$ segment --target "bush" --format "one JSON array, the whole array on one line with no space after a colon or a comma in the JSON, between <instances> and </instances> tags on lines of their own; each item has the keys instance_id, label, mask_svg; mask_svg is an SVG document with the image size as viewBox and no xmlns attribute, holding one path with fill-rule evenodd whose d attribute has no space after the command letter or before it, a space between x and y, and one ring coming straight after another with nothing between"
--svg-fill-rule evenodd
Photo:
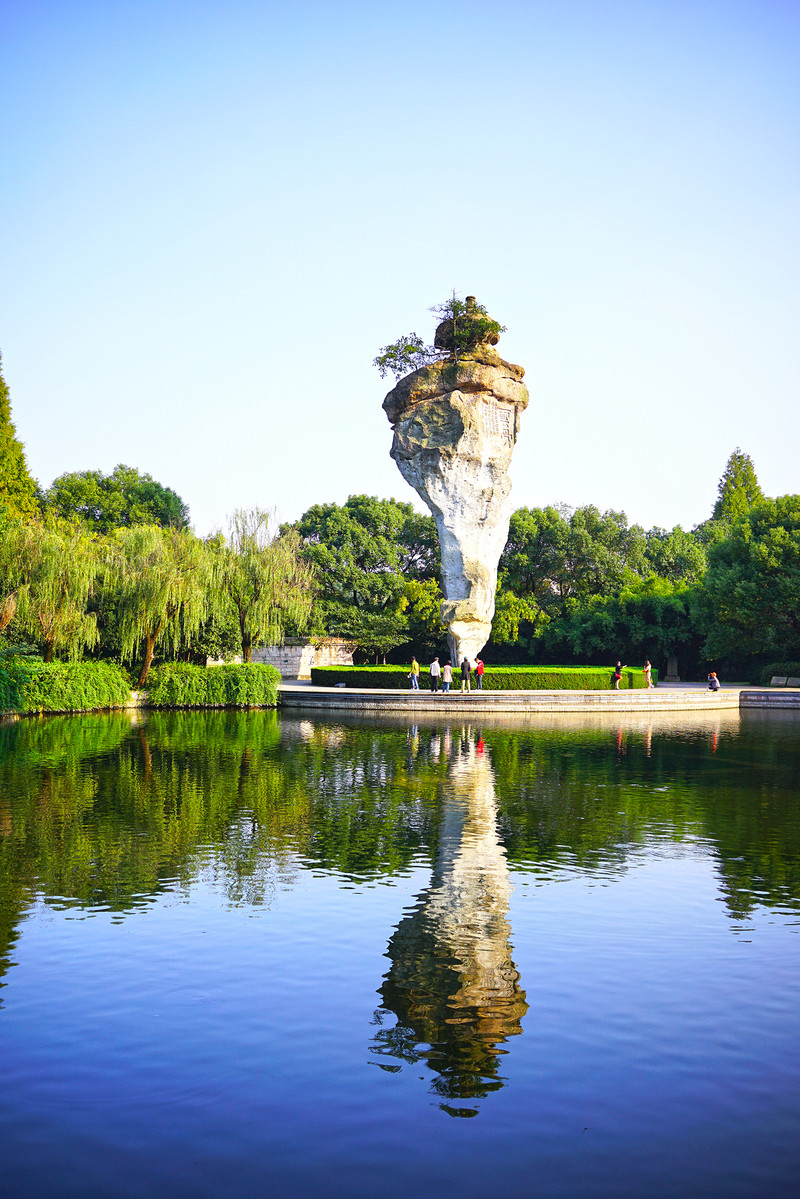
<instances>
[{"instance_id":1,"label":"bush","mask_svg":"<svg viewBox=\"0 0 800 1199\"><path fill-rule=\"evenodd\" d=\"M613 690L613 668L551 666L485 667L483 690ZM312 685L333 686L342 683L354 688L410 689L409 666L382 666L360 667L333 666L311 668ZM644 675L640 669L628 668L623 671L620 689L636 689L645 687ZM421 687L426 690L431 686L427 670L423 669L420 678ZM460 689L460 672L454 670L453 687ZM658 680L658 673L654 668L652 675L655 684ZM473 672L473 687L476 679Z\"/></svg>"},{"instance_id":2,"label":"bush","mask_svg":"<svg viewBox=\"0 0 800 1199\"><path fill-rule=\"evenodd\" d=\"M761 672L761 681L762 685L769 685L772 677L791 677L796 678L800 677L800 662L783 661L781 662L775 662L764 666Z\"/></svg>"},{"instance_id":3,"label":"bush","mask_svg":"<svg viewBox=\"0 0 800 1199\"><path fill-rule=\"evenodd\" d=\"M228 665L208 667L178 663L161 665L150 673L147 686L148 707L277 707L277 690L281 677L279 672L271 666L258 664Z\"/></svg>"},{"instance_id":4,"label":"bush","mask_svg":"<svg viewBox=\"0 0 800 1199\"><path fill-rule=\"evenodd\" d=\"M108 662L46 663L37 658L14 656L0 661L0 705L4 710L23 712L63 712L123 707L130 700L130 687L124 672L117 666Z\"/></svg>"},{"instance_id":5,"label":"bush","mask_svg":"<svg viewBox=\"0 0 800 1199\"><path fill-rule=\"evenodd\" d=\"M20 672L11 659L0 660L0 712L13 712L22 710L22 700L21 677Z\"/></svg>"}]
</instances>

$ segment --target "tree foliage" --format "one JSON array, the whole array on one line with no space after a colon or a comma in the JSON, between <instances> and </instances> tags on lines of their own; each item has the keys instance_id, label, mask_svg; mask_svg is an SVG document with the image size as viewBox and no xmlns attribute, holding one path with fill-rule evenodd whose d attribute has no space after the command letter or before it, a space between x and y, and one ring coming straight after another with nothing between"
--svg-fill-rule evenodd
<instances>
[{"instance_id":1,"label":"tree foliage","mask_svg":"<svg viewBox=\"0 0 800 1199\"><path fill-rule=\"evenodd\" d=\"M382 379L390 372L397 378L447 356L454 359L469 353L482 343L489 340L496 341L505 328L491 318L483 305L476 303L473 296L463 300L454 293L443 303L429 309L440 320L433 345L426 344L416 332L402 336L393 343L383 347L373 362Z\"/></svg>"},{"instance_id":2,"label":"tree foliage","mask_svg":"<svg viewBox=\"0 0 800 1199\"><path fill-rule=\"evenodd\" d=\"M562 610L567 599L586 600L593 596L611 594L646 577L650 570L647 559L645 534L640 526L628 526L625 514L609 511L602 513L592 505L572 510L563 506L540 509L520 509L512 515L508 541L500 560L500 572L504 585L518 596L535 601L542 613L552 617Z\"/></svg>"},{"instance_id":3,"label":"tree foliage","mask_svg":"<svg viewBox=\"0 0 800 1199\"><path fill-rule=\"evenodd\" d=\"M18 440L11 416L10 395L2 373L2 359L0 356L0 503L9 513L32 518L38 511L37 487L28 470L22 443Z\"/></svg>"},{"instance_id":4,"label":"tree foliage","mask_svg":"<svg viewBox=\"0 0 800 1199\"><path fill-rule=\"evenodd\" d=\"M58 516L81 519L96 531L107 532L113 529L145 524L179 529L188 527L189 511L182 499L172 490L163 486L147 474L119 463L109 476L98 470L65 473L55 479L44 495L45 508Z\"/></svg>"},{"instance_id":5,"label":"tree foliage","mask_svg":"<svg viewBox=\"0 0 800 1199\"><path fill-rule=\"evenodd\" d=\"M746 515L753 505L764 499L763 493L757 479L753 462L750 456L737 447L730 456L718 485L718 494L711 520L730 523Z\"/></svg>"},{"instance_id":6,"label":"tree foliage","mask_svg":"<svg viewBox=\"0 0 800 1199\"><path fill-rule=\"evenodd\" d=\"M663 660L670 654L683 654L698 638L693 622L692 593L688 590L676 591L667 580L653 578L637 588L626 588L617 594L591 597L588 601L568 600L563 613L544 628L541 645L548 659L569 657L591 663L618 659L641 663L647 658Z\"/></svg>"},{"instance_id":7,"label":"tree foliage","mask_svg":"<svg viewBox=\"0 0 800 1199\"><path fill-rule=\"evenodd\" d=\"M685 587L696 584L702 579L707 565L707 554L704 546L695 536L676 525L672 530L666 530L656 527L646 531L644 552L647 564L654 575L667 581L677 588Z\"/></svg>"},{"instance_id":8,"label":"tree foliage","mask_svg":"<svg viewBox=\"0 0 800 1199\"><path fill-rule=\"evenodd\" d=\"M234 612L239 627L242 657L245 663L251 662L253 644L280 644L286 631L301 632L308 626L313 600L314 567L301 556L302 541L297 530L287 529L278 536L270 512L256 508L249 510L237 510L230 519L228 540L219 548L219 578L222 590Z\"/></svg>"},{"instance_id":9,"label":"tree foliage","mask_svg":"<svg viewBox=\"0 0 800 1199\"><path fill-rule=\"evenodd\" d=\"M376 628L384 629L386 637L399 637L408 626L402 614L407 580L435 579L438 563L438 540L433 519L417 514L410 504L364 496L351 496L344 505L315 505L293 526L303 541L303 556L316 570L320 583L313 619L318 631L349 638L368 652L376 652ZM373 618L382 618L380 626L374 624Z\"/></svg>"},{"instance_id":10,"label":"tree foliage","mask_svg":"<svg viewBox=\"0 0 800 1199\"><path fill-rule=\"evenodd\" d=\"M706 649L710 656L753 654L790 658L800 657L800 495L789 495L761 501L731 526L728 536L710 548L708 569L702 587L703 621L707 632Z\"/></svg>"},{"instance_id":11,"label":"tree foliage","mask_svg":"<svg viewBox=\"0 0 800 1199\"><path fill-rule=\"evenodd\" d=\"M5 508L0 510L0 634L9 626L17 614L20 598L27 588L30 577L30 569L36 549L39 523L29 521Z\"/></svg>"},{"instance_id":12,"label":"tree foliage","mask_svg":"<svg viewBox=\"0 0 800 1199\"><path fill-rule=\"evenodd\" d=\"M213 562L204 545L189 532L175 529L164 529L151 525L137 525L117 530L110 543L106 570L113 573L121 657L125 662L142 655L137 686L144 686L157 648L163 646L175 650L197 631L208 610L213 591Z\"/></svg>"},{"instance_id":13,"label":"tree foliage","mask_svg":"<svg viewBox=\"0 0 800 1199\"><path fill-rule=\"evenodd\" d=\"M51 662L56 654L69 659L77 659L85 649L96 644L98 636L95 616L86 610L98 572L97 547L92 537L79 522L49 519L35 527L24 543L25 560L22 565L26 582L20 591L18 615L21 630L42 646L45 664Z\"/></svg>"}]
</instances>

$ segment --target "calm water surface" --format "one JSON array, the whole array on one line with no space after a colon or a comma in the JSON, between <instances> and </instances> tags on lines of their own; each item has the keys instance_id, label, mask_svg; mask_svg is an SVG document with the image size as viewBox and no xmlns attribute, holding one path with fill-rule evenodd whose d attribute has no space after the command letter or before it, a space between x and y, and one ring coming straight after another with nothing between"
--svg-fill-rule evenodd
<instances>
[{"instance_id":1,"label":"calm water surface","mask_svg":"<svg viewBox=\"0 0 800 1199\"><path fill-rule=\"evenodd\" d=\"M87 716L13 722L0 730L0 1189L7 1199L287 1196L631 1197L796 1196L800 1169L800 720L787 713L672 718L495 718L491 723L311 720L254 712Z\"/></svg>"}]
</instances>

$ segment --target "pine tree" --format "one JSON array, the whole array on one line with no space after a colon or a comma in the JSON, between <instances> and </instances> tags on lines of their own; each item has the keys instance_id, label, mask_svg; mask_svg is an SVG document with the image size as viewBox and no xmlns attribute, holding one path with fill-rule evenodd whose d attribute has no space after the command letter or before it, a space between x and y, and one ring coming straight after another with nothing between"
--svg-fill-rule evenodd
<instances>
[{"instance_id":1,"label":"pine tree","mask_svg":"<svg viewBox=\"0 0 800 1199\"><path fill-rule=\"evenodd\" d=\"M711 519L730 523L744 515L759 501L765 498L758 482L751 457L737 447L731 455L718 485L718 496Z\"/></svg>"},{"instance_id":2,"label":"pine tree","mask_svg":"<svg viewBox=\"0 0 800 1199\"><path fill-rule=\"evenodd\" d=\"M0 506L5 506L11 513L23 516L33 516L38 510L36 484L29 474L22 444L17 438L14 424L11 419L10 396L2 374L2 360L0 356Z\"/></svg>"}]
</instances>

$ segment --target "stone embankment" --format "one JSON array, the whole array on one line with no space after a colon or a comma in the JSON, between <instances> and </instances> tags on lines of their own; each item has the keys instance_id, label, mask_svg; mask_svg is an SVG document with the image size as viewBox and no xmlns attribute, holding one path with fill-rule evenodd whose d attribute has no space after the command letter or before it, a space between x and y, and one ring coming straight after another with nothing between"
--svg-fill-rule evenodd
<instances>
[{"instance_id":1,"label":"stone embankment","mask_svg":"<svg viewBox=\"0 0 800 1199\"><path fill-rule=\"evenodd\" d=\"M742 689L740 699L740 708L747 709L796 710L800 710L800 689L782 689Z\"/></svg>"},{"instance_id":2,"label":"stone embankment","mask_svg":"<svg viewBox=\"0 0 800 1199\"><path fill-rule=\"evenodd\" d=\"M454 713L486 714L501 713L627 713L734 711L745 710L800 711L800 690L728 687L714 693L704 687L680 686L659 687L651 690L607 691L484 691L437 693L418 691L374 690L336 687L330 688L284 683L279 689L281 707L288 709L346 711L371 714L404 712L417 714Z\"/></svg>"},{"instance_id":3,"label":"stone embankment","mask_svg":"<svg viewBox=\"0 0 800 1199\"><path fill-rule=\"evenodd\" d=\"M348 711L366 713L394 712L433 713L449 713L602 712L628 712L738 710L740 706L740 689L732 687L713 694L705 689L674 688L622 691L485 691L439 693L407 691L312 687L285 683L279 689L281 707L288 708Z\"/></svg>"}]
</instances>

